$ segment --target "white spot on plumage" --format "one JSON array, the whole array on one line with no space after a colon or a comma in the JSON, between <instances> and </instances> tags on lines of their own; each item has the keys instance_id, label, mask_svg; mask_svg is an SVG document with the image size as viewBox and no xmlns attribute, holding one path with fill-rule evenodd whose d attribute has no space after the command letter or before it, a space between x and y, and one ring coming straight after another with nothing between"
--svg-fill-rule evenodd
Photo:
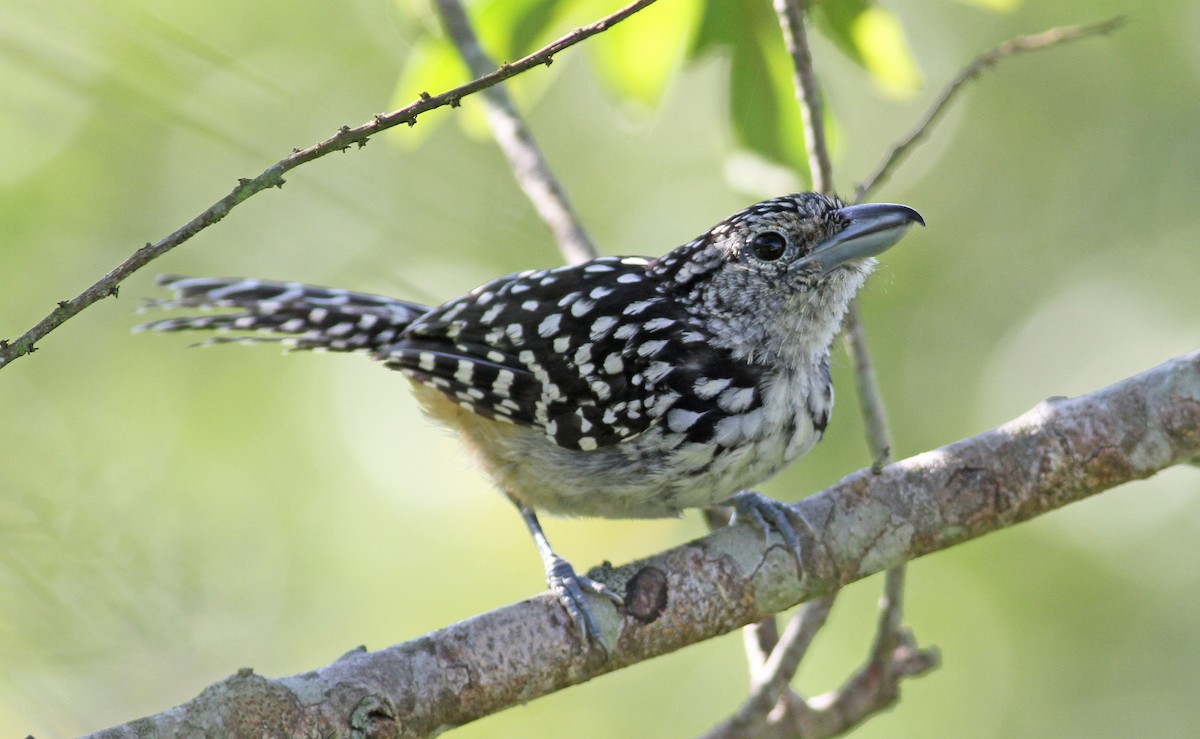
<instances>
[{"instance_id":1,"label":"white spot on plumage","mask_svg":"<svg viewBox=\"0 0 1200 739\"><path fill-rule=\"evenodd\" d=\"M590 329L590 334L589 338L594 342L600 339L617 324L617 319L615 316L607 315L598 318L594 321Z\"/></svg>"},{"instance_id":2,"label":"white spot on plumage","mask_svg":"<svg viewBox=\"0 0 1200 739\"><path fill-rule=\"evenodd\" d=\"M605 372L612 375L619 374L624 368L624 362L619 352L612 352L606 356L602 365Z\"/></svg>"},{"instance_id":3,"label":"white spot on plumage","mask_svg":"<svg viewBox=\"0 0 1200 739\"><path fill-rule=\"evenodd\" d=\"M720 408L728 413L741 413L750 407L754 399L754 388L731 388L721 393L716 402Z\"/></svg>"},{"instance_id":4,"label":"white spot on plumage","mask_svg":"<svg viewBox=\"0 0 1200 739\"><path fill-rule=\"evenodd\" d=\"M733 382L728 378L723 378L711 379L702 377L697 379L693 387L693 392L699 397L703 399L711 399L724 390Z\"/></svg>"},{"instance_id":5,"label":"white spot on plumage","mask_svg":"<svg viewBox=\"0 0 1200 739\"><path fill-rule=\"evenodd\" d=\"M583 436L578 441L578 445L581 450L588 451L594 450L599 447L597 441L593 438L587 436Z\"/></svg>"},{"instance_id":6,"label":"white spot on plumage","mask_svg":"<svg viewBox=\"0 0 1200 739\"><path fill-rule=\"evenodd\" d=\"M641 281L643 277L636 273L625 273L616 278L617 283L627 284L634 283Z\"/></svg>"},{"instance_id":7,"label":"white spot on plumage","mask_svg":"<svg viewBox=\"0 0 1200 739\"><path fill-rule=\"evenodd\" d=\"M595 304L594 301L585 299L580 299L571 304L570 310L572 315L576 317L582 317L592 310Z\"/></svg>"},{"instance_id":8,"label":"white spot on plumage","mask_svg":"<svg viewBox=\"0 0 1200 739\"><path fill-rule=\"evenodd\" d=\"M765 421L765 410L761 407L737 416L741 419L742 431L743 437L747 439L756 439L760 437Z\"/></svg>"},{"instance_id":9,"label":"white spot on plumage","mask_svg":"<svg viewBox=\"0 0 1200 739\"><path fill-rule=\"evenodd\" d=\"M465 385L470 385L474 371L474 363L463 359L459 359L456 366L456 370L454 374L454 379L459 382Z\"/></svg>"},{"instance_id":10,"label":"white spot on plumage","mask_svg":"<svg viewBox=\"0 0 1200 739\"><path fill-rule=\"evenodd\" d=\"M540 336L547 338L559 331L562 317L562 313L555 313L547 316L542 320L538 327L537 331Z\"/></svg>"},{"instance_id":11,"label":"white spot on plumage","mask_svg":"<svg viewBox=\"0 0 1200 739\"><path fill-rule=\"evenodd\" d=\"M640 328L635 324L626 323L617 328L613 335L617 340L627 340L635 335Z\"/></svg>"},{"instance_id":12,"label":"white spot on plumage","mask_svg":"<svg viewBox=\"0 0 1200 739\"><path fill-rule=\"evenodd\" d=\"M648 331L658 331L670 327L677 322L673 319L661 317L659 318L652 319L644 324L644 329Z\"/></svg>"},{"instance_id":13,"label":"white spot on plumage","mask_svg":"<svg viewBox=\"0 0 1200 739\"><path fill-rule=\"evenodd\" d=\"M560 336L554 339L552 346L554 351L560 354L562 354L568 351L570 347L570 336Z\"/></svg>"},{"instance_id":14,"label":"white spot on plumage","mask_svg":"<svg viewBox=\"0 0 1200 739\"><path fill-rule=\"evenodd\" d=\"M584 343L575 351L573 359L576 365L583 365L589 363L592 358L592 350L594 345L591 343Z\"/></svg>"},{"instance_id":15,"label":"white spot on plumage","mask_svg":"<svg viewBox=\"0 0 1200 739\"><path fill-rule=\"evenodd\" d=\"M626 306L623 311L623 314L627 316L632 316L637 315L643 312L648 308L655 304L657 301L653 299L646 299L648 300L637 301Z\"/></svg>"},{"instance_id":16,"label":"white spot on plumage","mask_svg":"<svg viewBox=\"0 0 1200 739\"><path fill-rule=\"evenodd\" d=\"M666 417L668 426L671 431L678 433L686 432L690 428L704 415L703 412L698 412L680 408L676 408L668 412Z\"/></svg>"},{"instance_id":17,"label":"white spot on plumage","mask_svg":"<svg viewBox=\"0 0 1200 739\"><path fill-rule=\"evenodd\" d=\"M604 401L608 400L612 395L611 386L608 382L601 380L592 380L589 386L593 393L599 400Z\"/></svg>"},{"instance_id":18,"label":"white spot on plumage","mask_svg":"<svg viewBox=\"0 0 1200 739\"><path fill-rule=\"evenodd\" d=\"M651 383L656 383L662 379L674 369L673 365L667 362L661 361L653 361L645 371L645 377Z\"/></svg>"},{"instance_id":19,"label":"white spot on plumage","mask_svg":"<svg viewBox=\"0 0 1200 739\"><path fill-rule=\"evenodd\" d=\"M740 416L734 415L723 418L717 422L714 428L714 441L718 444L728 447L732 447L736 445L741 441L743 429Z\"/></svg>"},{"instance_id":20,"label":"white spot on plumage","mask_svg":"<svg viewBox=\"0 0 1200 739\"><path fill-rule=\"evenodd\" d=\"M667 391L658 396L647 411L654 417L661 417L680 397L679 393L672 391ZM629 416L632 416L632 408Z\"/></svg>"},{"instance_id":21,"label":"white spot on plumage","mask_svg":"<svg viewBox=\"0 0 1200 739\"><path fill-rule=\"evenodd\" d=\"M649 357L655 355L666 346L667 341L659 339L644 342L637 347L637 355L644 357Z\"/></svg>"},{"instance_id":22,"label":"white spot on plumage","mask_svg":"<svg viewBox=\"0 0 1200 739\"><path fill-rule=\"evenodd\" d=\"M506 303L498 303L485 311L480 318L480 322L484 324L492 324L505 307Z\"/></svg>"},{"instance_id":23,"label":"white spot on plumage","mask_svg":"<svg viewBox=\"0 0 1200 739\"><path fill-rule=\"evenodd\" d=\"M436 356L430 352L419 352L418 357L418 368L425 371L432 371L434 368L436 360Z\"/></svg>"}]
</instances>

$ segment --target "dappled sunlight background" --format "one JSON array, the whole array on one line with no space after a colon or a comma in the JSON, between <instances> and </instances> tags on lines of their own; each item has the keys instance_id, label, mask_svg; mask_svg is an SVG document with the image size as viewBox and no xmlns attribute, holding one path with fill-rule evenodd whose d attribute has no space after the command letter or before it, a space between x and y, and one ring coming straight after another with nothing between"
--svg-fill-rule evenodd
<instances>
[{"instance_id":1,"label":"dappled sunlight background","mask_svg":"<svg viewBox=\"0 0 1200 739\"><path fill-rule=\"evenodd\" d=\"M0 371L0 734L67 737L173 707L243 666L272 677L308 671L361 644L380 649L543 590L542 568L516 513L474 471L451 437L422 418L401 377L354 356L283 355L269 346L186 349L191 337L131 335L154 274L241 275L308 281L438 303L501 273L558 263L553 244L492 144L452 122L476 115L471 101L294 171L283 189L262 193L42 341L37 352ZM1200 11L1185 0L1131 7L1116 1L1012 3L1004 14L961 3L886 2L902 24L920 69L883 87L818 36L813 45L835 122L837 184L848 194L966 61L1009 36L1132 11L1132 22L1117 35L1011 60L981 78L877 198L916 206L930 224L888 254L862 299L900 459L1004 423L1050 395L1087 392L1200 346L1200 135ZM0 3L0 337L14 338L147 242L157 240L281 157L389 108L417 32L410 3L77 2ZM912 564L908 616L921 641L943 649L944 667L905 686L903 702L858 730L867 737L1189 736L1199 724L1200 470L1182 467ZM604 253L660 255L746 204L798 185L794 175L737 150L727 117L724 60L712 56L675 76L658 106L613 98L577 47L521 89L531 127ZM733 634L524 705L457 731L461 737L694 736L730 712L748 683L739 636ZM674 521L545 521L551 541L579 566L633 560L705 533L698 515ZM847 589L797 681L807 695L835 688L869 651L880 584L877 577ZM868 463L847 361L835 351L838 406L824 444L762 490L794 500Z\"/></svg>"}]
</instances>

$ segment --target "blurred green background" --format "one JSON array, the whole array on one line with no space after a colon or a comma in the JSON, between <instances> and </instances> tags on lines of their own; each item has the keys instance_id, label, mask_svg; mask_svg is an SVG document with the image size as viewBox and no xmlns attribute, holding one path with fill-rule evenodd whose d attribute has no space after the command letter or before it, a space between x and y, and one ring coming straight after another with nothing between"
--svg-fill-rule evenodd
<instances>
[{"instance_id":1,"label":"blurred green background","mask_svg":"<svg viewBox=\"0 0 1200 739\"><path fill-rule=\"evenodd\" d=\"M271 677L307 671L360 644L379 649L542 590L541 566L516 513L469 468L453 440L421 418L401 378L355 356L282 356L271 347L186 350L189 338L130 334L156 272L294 279L439 302L500 273L557 263L556 250L491 143L452 122L475 112L436 111L357 150L310 164L134 278L0 374L0 735L65 736L101 728L176 705L244 665ZM1200 134L1200 6L1188 0L1146 3L1046 1L994 11L958 3L899 0L886 4L903 25L920 77L883 84L818 35L813 47L836 122L836 182L849 193L967 60L1008 36L1130 12L1131 24L1117 35L1011 60L976 83L924 147L876 197L918 207L930 224L888 254L862 299L900 458L1001 424L1051 394L1081 394L1200 346ZM282 156L416 96L398 80L422 29L420 10L379 0L330 3L0 1L0 336L14 338L148 241L158 239ZM943 649L944 668L905 687L901 704L859 730L862 737L1193 736L1200 723L1200 470L1180 468L913 564L907 617L921 640ZM658 107L614 97L593 71L594 51L576 48L526 82L529 122L590 230L607 254L662 254L747 203L801 186L787 171L740 153L727 105L727 63L717 53L673 70ZM739 704L747 683L740 638L733 634L507 711L456 732L461 737L684 737L704 730ZM704 533L692 514L676 522L546 521L551 541L579 566L638 558ZM797 681L809 695L835 687L868 651L880 583L877 577L847 589ZM816 490L868 462L846 359L835 355L839 405L823 446L762 490L788 500ZM593 2L596 16L618 4Z\"/></svg>"}]
</instances>

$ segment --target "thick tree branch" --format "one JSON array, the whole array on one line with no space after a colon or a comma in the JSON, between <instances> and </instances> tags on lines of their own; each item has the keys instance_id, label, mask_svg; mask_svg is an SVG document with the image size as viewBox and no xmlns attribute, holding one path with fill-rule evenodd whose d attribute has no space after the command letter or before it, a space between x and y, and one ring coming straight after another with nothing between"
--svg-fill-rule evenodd
<instances>
[{"instance_id":1,"label":"thick tree branch","mask_svg":"<svg viewBox=\"0 0 1200 739\"><path fill-rule=\"evenodd\" d=\"M574 264L596 257L598 251L584 230L567 197L503 84L483 90L486 117L494 138L507 159L515 178L549 229L565 261ZM437 0L437 7L446 30L473 75L481 76L497 66L483 50L460 0Z\"/></svg>"},{"instance_id":2,"label":"thick tree branch","mask_svg":"<svg viewBox=\"0 0 1200 739\"><path fill-rule=\"evenodd\" d=\"M581 651L563 609L549 593L475 617L406 643L373 652L355 650L327 667L274 681L245 671L205 690L198 698L178 708L94 735L109 738L151 734L425 736L620 668L732 630L895 565L1017 523L1200 455L1200 350L1096 392L1073 399L1053 398L995 430L874 470L864 469L795 505L815 527L815 538L805 537L806 573L798 581L793 558L779 542L765 547L758 532L746 526L726 527L704 538L621 568L600 568L590 573L627 595L623 614L598 599L593 605L612 648L611 656ZM861 676L862 690L843 692L842 701L869 701L880 680L868 670ZM834 699L827 707L815 698L809 705L866 715ZM919 661L891 660L896 669L920 669Z\"/></svg>"},{"instance_id":3,"label":"thick tree branch","mask_svg":"<svg viewBox=\"0 0 1200 739\"><path fill-rule=\"evenodd\" d=\"M99 300L117 295L120 283L150 262L223 219L235 207L250 197L266 189L283 186L285 173L314 159L355 146L362 147L374 135L403 123L413 126L419 115L444 106L457 107L463 98L491 87L502 81L538 66L551 64L556 54L592 36L604 31L656 1L637 0L592 24L579 28L533 53L458 87L437 95L421 94L420 99L408 106L390 113L376 115L372 121L355 127L343 126L332 137L302 150L297 150L252 179L241 179L232 191L177 230L155 243L148 243L76 297L58 302L56 309L14 341L0 340L0 369L20 357L36 350L36 343L59 326Z\"/></svg>"}]
</instances>

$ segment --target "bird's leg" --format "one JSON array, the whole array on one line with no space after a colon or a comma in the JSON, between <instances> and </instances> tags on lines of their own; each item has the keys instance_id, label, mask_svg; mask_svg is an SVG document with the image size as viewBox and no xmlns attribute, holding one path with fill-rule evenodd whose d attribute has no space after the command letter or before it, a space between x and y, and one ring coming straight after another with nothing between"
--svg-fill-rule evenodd
<instances>
[{"instance_id":1,"label":"bird's leg","mask_svg":"<svg viewBox=\"0 0 1200 739\"><path fill-rule=\"evenodd\" d=\"M759 530L765 538L772 530L780 536L795 559L799 576L803 579L804 571L801 543L791 519L798 519L810 533L815 530L803 515L789 505L767 497L755 491L746 490L738 493L724 503L735 510L730 525L744 522Z\"/></svg>"},{"instance_id":2,"label":"bird's leg","mask_svg":"<svg viewBox=\"0 0 1200 739\"><path fill-rule=\"evenodd\" d=\"M517 504L520 513L544 562L548 585L567 611L586 649L593 638L607 653L607 646L585 600L584 592L604 597L618 606L623 605L623 599L603 584L576 573L572 565L553 551L532 508L522 504Z\"/></svg>"}]
</instances>

